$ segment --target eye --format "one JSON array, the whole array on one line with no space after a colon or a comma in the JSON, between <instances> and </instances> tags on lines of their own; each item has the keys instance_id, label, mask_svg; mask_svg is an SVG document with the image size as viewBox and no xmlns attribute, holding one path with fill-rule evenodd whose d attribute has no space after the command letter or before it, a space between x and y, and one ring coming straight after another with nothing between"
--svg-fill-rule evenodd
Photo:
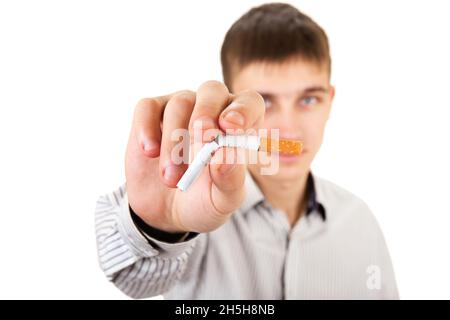
<instances>
[{"instance_id":1,"label":"eye","mask_svg":"<svg viewBox=\"0 0 450 320\"><path fill-rule=\"evenodd\" d=\"M270 97L264 96L263 97L266 109L268 109L272 107L272 101Z\"/></svg>"},{"instance_id":2,"label":"eye","mask_svg":"<svg viewBox=\"0 0 450 320\"><path fill-rule=\"evenodd\" d=\"M309 106L317 104L319 101L319 99L317 97L313 96L306 96L301 100L301 104L307 106Z\"/></svg>"}]
</instances>

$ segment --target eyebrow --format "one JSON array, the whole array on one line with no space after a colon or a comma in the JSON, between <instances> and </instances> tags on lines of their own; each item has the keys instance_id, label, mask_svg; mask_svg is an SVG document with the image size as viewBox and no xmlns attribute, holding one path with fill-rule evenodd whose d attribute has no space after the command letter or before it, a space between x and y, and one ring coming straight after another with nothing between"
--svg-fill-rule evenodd
<instances>
[{"instance_id":1,"label":"eyebrow","mask_svg":"<svg viewBox=\"0 0 450 320\"><path fill-rule=\"evenodd\" d=\"M305 94L319 92L326 93L330 90L329 89L322 86L311 86L313 87L308 87L302 90L298 91L297 92L297 96L301 96ZM269 92L259 91L258 92L259 94L264 97L272 98L277 96L278 95Z\"/></svg>"}]
</instances>

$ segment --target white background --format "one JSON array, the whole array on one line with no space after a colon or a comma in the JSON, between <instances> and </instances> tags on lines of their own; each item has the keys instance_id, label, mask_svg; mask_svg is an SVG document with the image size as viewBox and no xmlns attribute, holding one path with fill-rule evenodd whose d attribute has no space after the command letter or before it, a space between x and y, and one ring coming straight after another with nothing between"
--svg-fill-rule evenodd
<instances>
[{"instance_id":1,"label":"white background","mask_svg":"<svg viewBox=\"0 0 450 320\"><path fill-rule=\"evenodd\" d=\"M140 98L168 93L180 89L195 89L203 82L210 79L221 80L219 50L225 33L232 23L251 7L261 1L18 1L0 2L0 255L0 298L126 298L104 278L97 264L93 222L96 197L114 189L124 182L124 153L134 105ZM382 227L391 253L402 298L450 298L450 225L449 182L450 146L449 87L450 61L448 5L446 1L297 1L293 3L324 27L330 39L333 61L333 79L337 93L323 148L314 164L315 173L343 186L363 198L373 210Z\"/></svg>"}]
</instances>

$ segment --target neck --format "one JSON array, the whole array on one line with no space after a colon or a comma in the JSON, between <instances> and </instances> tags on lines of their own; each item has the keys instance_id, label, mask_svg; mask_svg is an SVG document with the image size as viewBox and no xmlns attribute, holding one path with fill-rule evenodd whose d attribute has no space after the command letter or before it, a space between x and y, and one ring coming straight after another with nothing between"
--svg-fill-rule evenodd
<instances>
[{"instance_id":1,"label":"neck","mask_svg":"<svg viewBox=\"0 0 450 320\"><path fill-rule=\"evenodd\" d=\"M254 178L269 203L274 207L283 211L287 215L290 225L293 226L300 217L305 209L306 205L306 187L308 175L306 175L290 180L279 181L268 176L254 175Z\"/></svg>"}]
</instances>

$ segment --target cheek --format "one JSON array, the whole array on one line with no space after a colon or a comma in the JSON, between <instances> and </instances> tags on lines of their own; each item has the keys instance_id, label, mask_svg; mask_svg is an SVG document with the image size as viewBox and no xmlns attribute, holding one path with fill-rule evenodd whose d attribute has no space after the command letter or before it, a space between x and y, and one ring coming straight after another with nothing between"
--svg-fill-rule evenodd
<instances>
[{"instance_id":1,"label":"cheek","mask_svg":"<svg viewBox=\"0 0 450 320\"><path fill-rule=\"evenodd\" d=\"M304 132L303 130L305 147L306 148L314 153L316 153L320 147L320 146L322 142L324 129L324 124L321 122L311 122L306 124L303 126Z\"/></svg>"},{"instance_id":2,"label":"cheek","mask_svg":"<svg viewBox=\"0 0 450 320\"><path fill-rule=\"evenodd\" d=\"M268 115L267 114L261 127L270 131L270 129L280 129L280 135L287 134L288 136L297 137L302 139L306 148L312 151L317 151L321 144L324 129L326 121L324 116L321 114L307 114L297 115L295 114L287 120L274 114Z\"/></svg>"}]
</instances>

